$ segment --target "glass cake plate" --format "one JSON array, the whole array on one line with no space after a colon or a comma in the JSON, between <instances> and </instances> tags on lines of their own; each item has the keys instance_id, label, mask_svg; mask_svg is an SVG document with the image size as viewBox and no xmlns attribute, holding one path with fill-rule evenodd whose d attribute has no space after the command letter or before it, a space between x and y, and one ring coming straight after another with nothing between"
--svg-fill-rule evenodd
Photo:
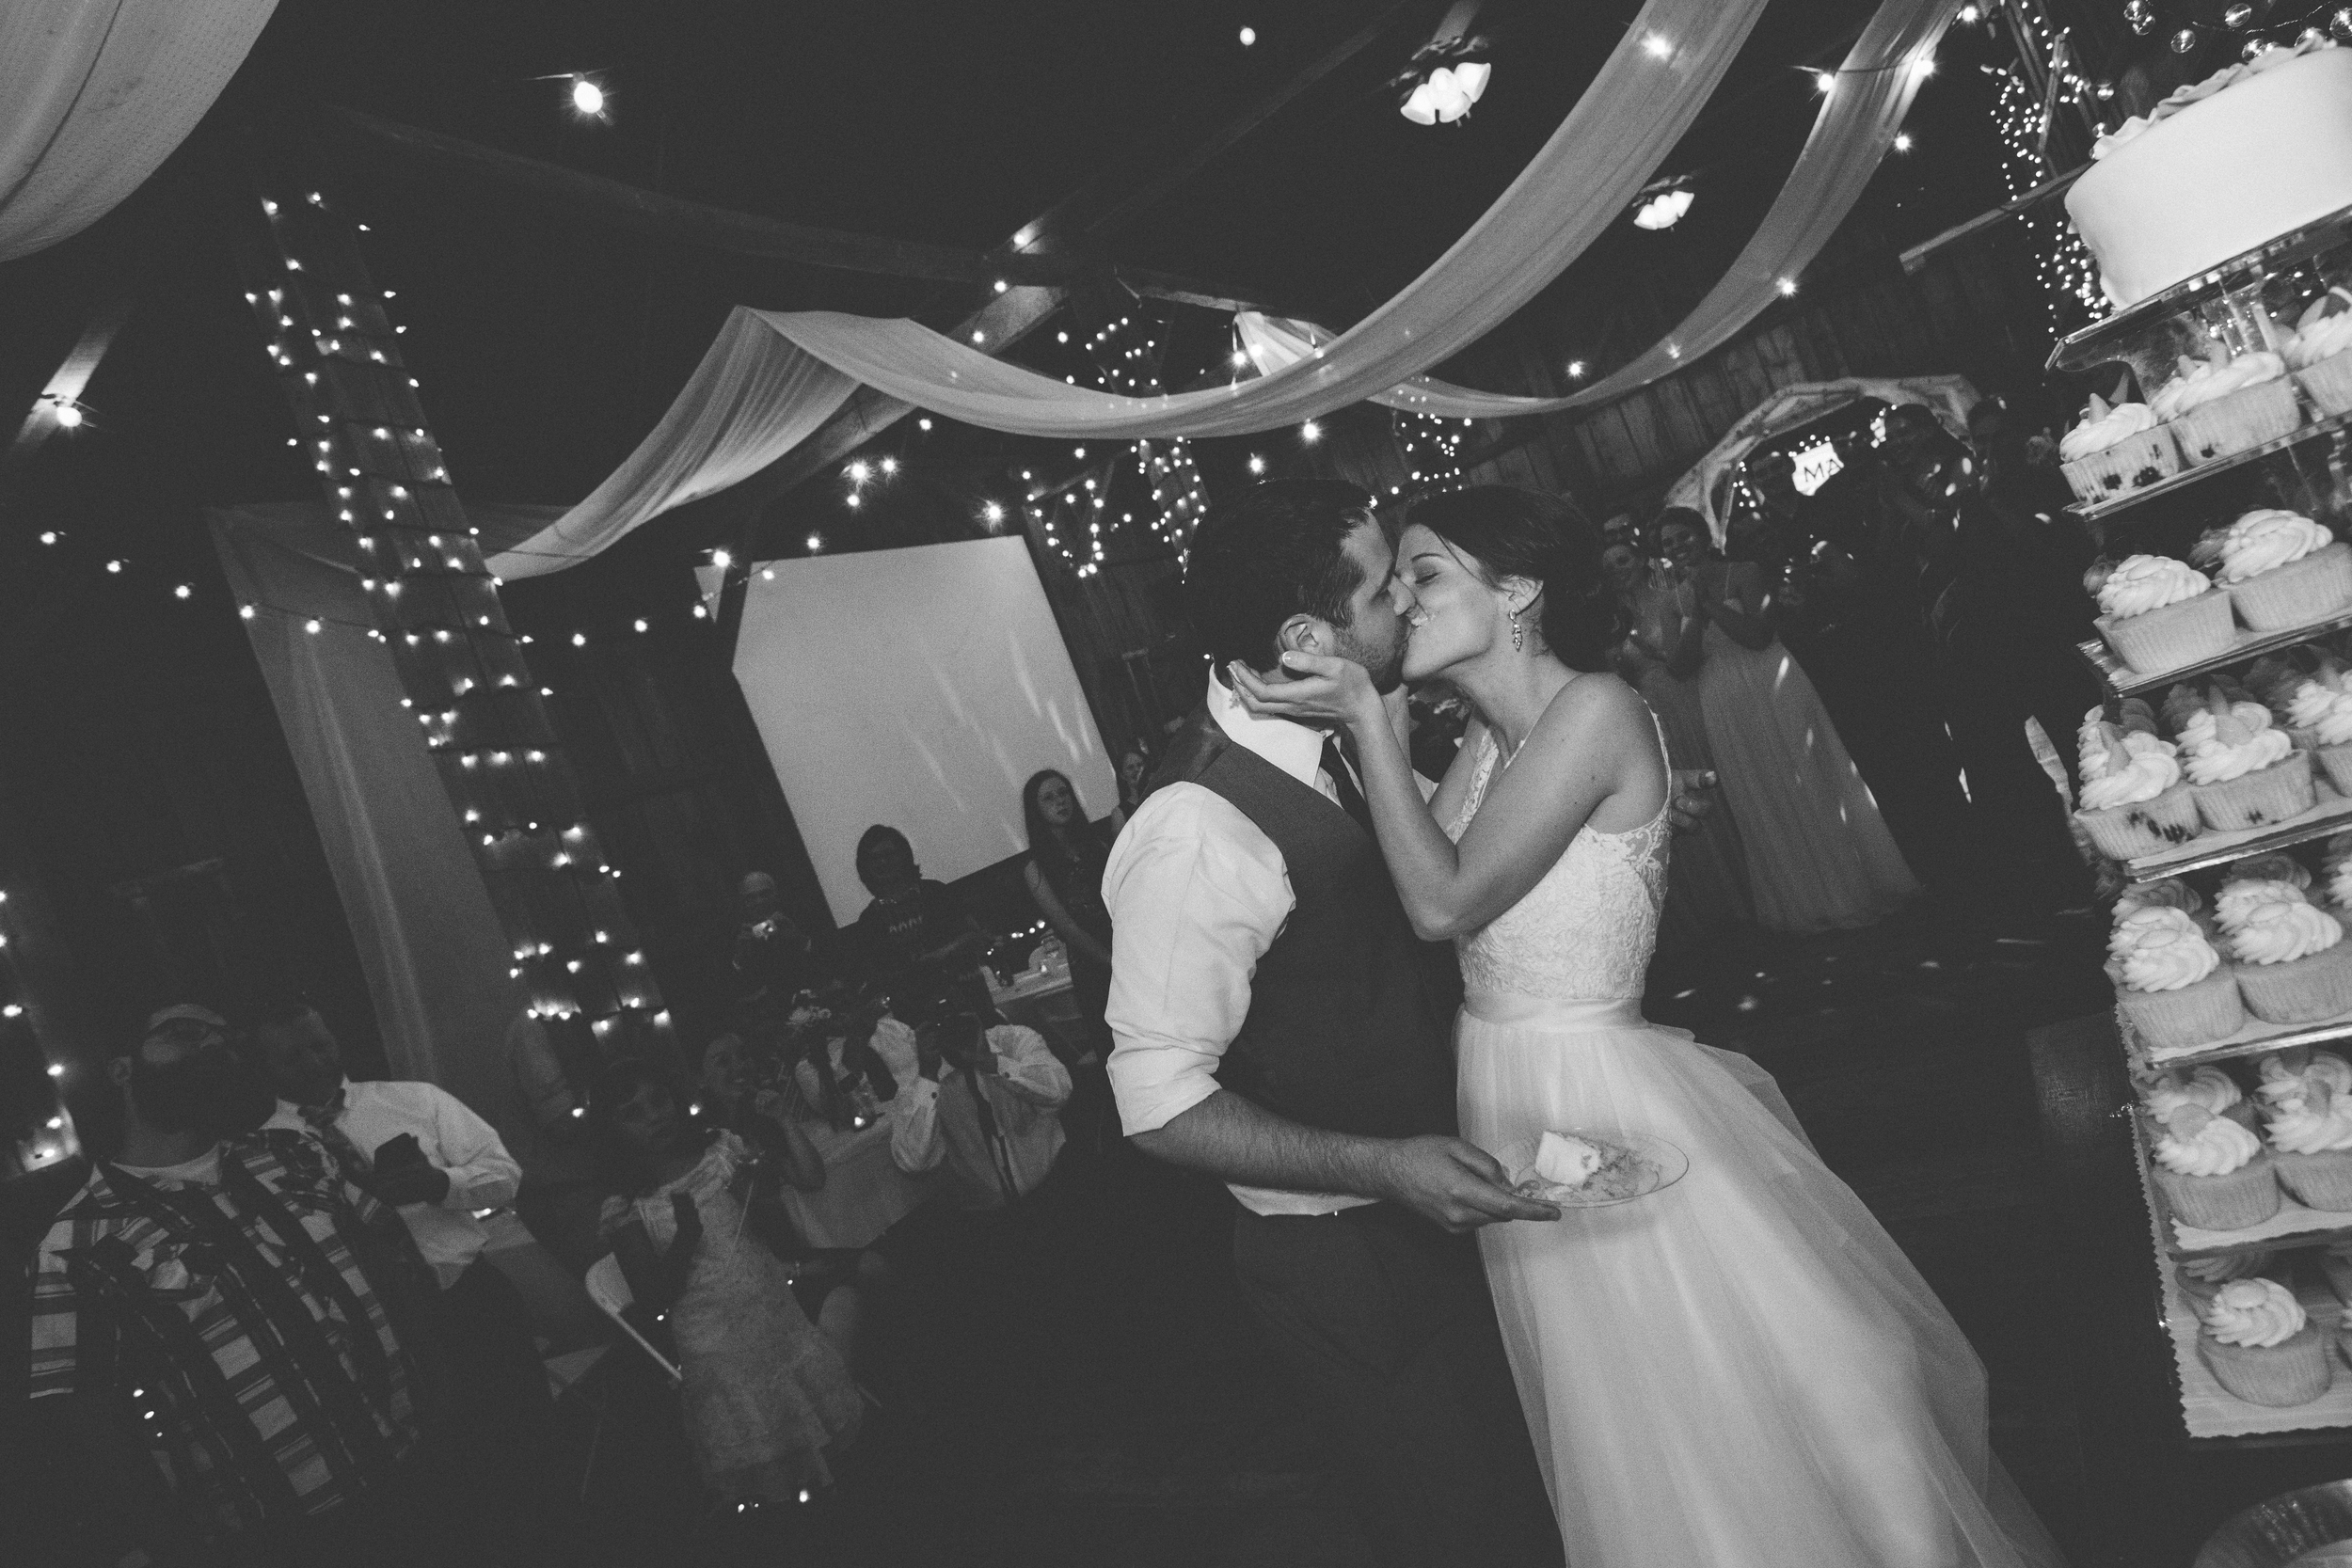
<instances>
[{"instance_id":1,"label":"glass cake plate","mask_svg":"<svg viewBox=\"0 0 2352 1568\"><path fill-rule=\"evenodd\" d=\"M1670 1141L1651 1133L1560 1127L1551 1131L1597 1145L1627 1149L1634 1170L1630 1183L1612 1183L1606 1191L1564 1187L1542 1181L1533 1171L1541 1134L1514 1141L1496 1152L1518 1193L1567 1209L1589 1209L1613 1206L1653 1195L1676 1184L1689 1171L1689 1157Z\"/></svg>"}]
</instances>

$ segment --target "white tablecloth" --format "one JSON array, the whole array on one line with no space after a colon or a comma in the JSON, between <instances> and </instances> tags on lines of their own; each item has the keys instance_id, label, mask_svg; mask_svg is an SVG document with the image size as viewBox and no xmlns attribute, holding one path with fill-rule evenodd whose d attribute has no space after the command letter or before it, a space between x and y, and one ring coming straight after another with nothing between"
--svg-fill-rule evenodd
<instances>
[{"instance_id":1,"label":"white tablecloth","mask_svg":"<svg viewBox=\"0 0 2352 1568\"><path fill-rule=\"evenodd\" d=\"M804 1243L815 1248L862 1248L929 1196L933 1186L930 1177L911 1177L897 1166L890 1153L891 1128L885 1119L861 1129L843 1132L822 1123L800 1123L824 1161L828 1179L823 1189L808 1194L786 1187L779 1199Z\"/></svg>"}]
</instances>

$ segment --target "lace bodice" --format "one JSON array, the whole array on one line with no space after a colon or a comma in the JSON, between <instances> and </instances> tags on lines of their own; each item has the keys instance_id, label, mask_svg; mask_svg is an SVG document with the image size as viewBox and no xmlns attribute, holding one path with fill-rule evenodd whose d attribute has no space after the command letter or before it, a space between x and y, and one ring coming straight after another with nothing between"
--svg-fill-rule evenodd
<instances>
[{"instance_id":1,"label":"lace bodice","mask_svg":"<svg viewBox=\"0 0 2352 1568\"><path fill-rule=\"evenodd\" d=\"M1663 806L1648 825L1615 834L1582 827L1549 871L1520 901L1477 931L1456 940L1461 970L1469 990L1557 1000L1619 1000L1642 995L1664 895L1671 833ZM1497 769L1500 747L1490 731L1485 735L1468 797L1446 832L1457 842L1475 816Z\"/></svg>"}]
</instances>

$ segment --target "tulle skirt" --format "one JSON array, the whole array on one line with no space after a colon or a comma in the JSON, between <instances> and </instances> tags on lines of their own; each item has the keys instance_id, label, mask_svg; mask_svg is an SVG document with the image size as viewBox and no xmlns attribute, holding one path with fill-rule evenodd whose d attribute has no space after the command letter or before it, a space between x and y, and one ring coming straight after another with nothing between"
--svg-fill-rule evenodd
<instances>
[{"instance_id":1,"label":"tulle skirt","mask_svg":"<svg viewBox=\"0 0 2352 1568\"><path fill-rule=\"evenodd\" d=\"M1755 913L1746 881L1745 853L1731 808L1719 795L1696 829L1680 834L1674 846L1661 926L1661 945L1691 947L1726 925L1753 923ZM1717 763L1708 741L1698 688L1654 666L1645 673L1638 689L1661 726L1672 768L1716 770Z\"/></svg>"},{"instance_id":2,"label":"tulle skirt","mask_svg":"<svg viewBox=\"0 0 2352 1568\"><path fill-rule=\"evenodd\" d=\"M1777 641L1759 650L1744 648L1710 623L1696 682L1704 721L1725 800L1738 823L1758 923L1772 930L1804 933L1874 924L1921 891L1810 681L1797 660Z\"/></svg>"},{"instance_id":3,"label":"tulle skirt","mask_svg":"<svg viewBox=\"0 0 2352 1568\"><path fill-rule=\"evenodd\" d=\"M1560 1222L1492 1225L1478 1236L1526 1418L1574 1568L2003 1568L2060 1563L2056 1547L1988 1450L1985 1372L1944 1307L1854 1194L1820 1163L1770 1074L1750 1060L1641 1020L1637 1002L1564 1003L1473 996L1457 1027L1462 1132L1492 1152L1552 1128L1659 1134L1690 1156L1690 1172L1674 1187L1613 1208L1567 1212Z\"/></svg>"}]
</instances>

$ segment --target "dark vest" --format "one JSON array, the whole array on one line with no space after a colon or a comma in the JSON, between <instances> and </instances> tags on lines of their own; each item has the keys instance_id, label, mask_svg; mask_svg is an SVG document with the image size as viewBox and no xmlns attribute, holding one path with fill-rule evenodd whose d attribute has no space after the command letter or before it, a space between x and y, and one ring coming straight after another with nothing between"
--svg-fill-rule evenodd
<instances>
[{"instance_id":1,"label":"dark vest","mask_svg":"<svg viewBox=\"0 0 2352 1568\"><path fill-rule=\"evenodd\" d=\"M1451 1048L1450 955L1421 941L1412 930L1375 840L1337 805L1229 738L1205 712L1194 714L1152 783L1155 788L1180 780L1198 784L1227 800L1262 830L1282 853L1295 901L1290 919L1255 968L1250 1007L1218 1070L1221 1085L1288 1119L1330 1131L1374 1136L1455 1132L1454 1075Z\"/></svg>"}]
</instances>

